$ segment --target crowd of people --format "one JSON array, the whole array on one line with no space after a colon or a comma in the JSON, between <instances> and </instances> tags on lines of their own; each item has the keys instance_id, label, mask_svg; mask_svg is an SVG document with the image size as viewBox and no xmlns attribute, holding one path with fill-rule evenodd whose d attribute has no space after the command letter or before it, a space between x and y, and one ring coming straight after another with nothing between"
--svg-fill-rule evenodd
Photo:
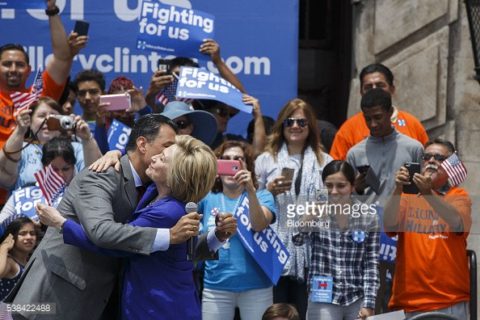
<instances>
[{"instance_id":1,"label":"crowd of people","mask_svg":"<svg viewBox=\"0 0 480 320\"><path fill-rule=\"evenodd\" d=\"M41 76L43 89L27 108L16 110L11 94L32 92L26 83L31 71L28 54L20 44L3 44L0 49L0 188L0 319L198 319L213 320L358 319L402 309L407 319L434 310L469 320L470 287L466 243L472 221L469 194L451 179L444 165L457 152L452 142L437 138L430 139L420 121L391 103L395 92L394 75L385 65L377 63L364 67L360 73L361 112L346 120L331 141L322 134L323 122L317 122L315 108L298 97L280 106L276 120L262 115L260 101L249 94L241 82L221 59L219 43L207 38L198 50L209 56L221 75L243 94L243 102L252 106L252 121L246 125L247 137L227 133L228 121L240 111L217 100L178 101L164 91L176 81L181 66L199 67L190 57L177 57L153 74L145 94L129 79L120 75L107 87L103 73L89 69L70 76L74 56L88 44L88 37L65 32L55 0L46 1L53 54ZM261 233L282 244L289 253L280 276L273 280L244 237L246 231L262 249ZM117 150L108 143L110 128L118 121L131 128L126 150ZM47 196L37 173L49 169L58 175L63 184L54 197ZM100 95L126 93L132 100L128 110L110 111ZM380 245L383 237L396 240L396 260L381 260ZM219 174L219 161L234 161L240 165L235 172ZM68 125L52 125L53 119L68 119ZM83 110L81 116L71 113L76 102Z\"/></svg>"}]
</instances>

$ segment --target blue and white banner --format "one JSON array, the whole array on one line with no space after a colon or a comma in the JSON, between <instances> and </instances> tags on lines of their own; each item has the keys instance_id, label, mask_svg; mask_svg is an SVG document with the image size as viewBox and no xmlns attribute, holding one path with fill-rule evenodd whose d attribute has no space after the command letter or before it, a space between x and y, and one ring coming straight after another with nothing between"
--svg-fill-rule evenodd
<instances>
[{"instance_id":1,"label":"blue and white banner","mask_svg":"<svg viewBox=\"0 0 480 320\"><path fill-rule=\"evenodd\" d=\"M186 99L206 99L219 101L231 106L241 111L248 113L252 113L252 106L244 104L242 101L242 93L229 82L205 69L202 69L190 67L181 67L176 93L176 97Z\"/></svg>"},{"instance_id":2,"label":"blue and white banner","mask_svg":"<svg viewBox=\"0 0 480 320\"><path fill-rule=\"evenodd\" d=\"M125 149L129 139L130 134L132 129L121 122L115 119L112 122L110 127L108 131L107 139L109 146L109 150L118 150L123 153Z\"/></svg>"},{"instance_id":3,"label":"blue and white banner","mask_svg":"<svg viewBox=\"0 0 480 320\"><path fill-rule=\"evenodd\" d=\"M269 227L259 232L252 231L249 216L249 199L243 194L238 208L234 214L237 220L237 233L244 247L258 264L269 278L274 285L276 285L290 256L288 251L280 239L272 228Z\"/></svg>"},{"instance_id":4,"label":"blue and white banner","mask_svg":"<svg viewBox=\"0 0 480 320\"><path fill-rule=\"evenodd\" d=\"M381 223L382 229L380 233L380 243L379 260L384 261L390 263L395 263L397 250L397 241L398 237L390 237L384 232L383 227L383 223ZM377 206L376 208L380 223L383 222L383 214L384 212L383 207Z\"/></svg>"},{"instance_id":5,"label":"blue and white banner","mask_svg":"<svg viewBox=\"0 0 480 320\"><path fill-rule=\"evenodd\" d=\"M0 0L0 7L10 8L17 9L45 9L46 7L45 5L46 1L44 0Z\"/></svg>"},{"instance_id":6,"label":"blue and white banner","mask_svg":"<svg viewBox=\"0 0 480 320\"><path fill-rule=\"evenodd\" d=\"M36 185L22 188L16 190L12 193L14 204L15 214L22 214L38 222L38 217L36 213L35 206L36 204L41 203L48 204L39 186Z\"/></svg>"},{"instance_id":7,"label":"blue and white banner","mask_svg":"<svg viewBox=\"0 0 480 320\"><path fill-rule=\"evenodd\" d=\"M139 31L137 39L137 49L159 51L165 54L172 54L178 56L194 57L200 59L207 60L209 57L199 52L199 49L204 39L214 39L214 16L197 10L193 10L179 7L162 5L158 1L146 0L143 3L139 20Z\"/></svg>"},{"instance_id":8,"label":"blue and white banner","mask_svg":"<svg viewBox=\"0 0 480 320\"><path fill-rule=\"evenodd\" d=\"M232 1L216 0L202 1L180 0L156 0L159 3L211 13L215 18L215 40L219 43L221 56L225 63L240 80L249 94L259 99L263 114L276 118L280 109L288 100L297 97L298 25L298 0L254 0ZM75 58L71 73L73 78L81 70L94 68L106 74L107 89L112 79L122 75L132 79L137 87L148 88L153 73L157 68L158 58L171 59L175 55L137 49L137 40L142 0L57 0L56 3L60 10L60 15L68 34L73 28L75 20L85 20L90 22L89 43ZM12 30L16 32L2 32L1 43L21 43L26 47L32 68L31 83L38 66L45 66L52 51L48 20L43 10L30 5L29 9L12 9L0 7L0 30ZM245 134L248 122L252 119L252 115L240 112L229 123L228 132L240 134ZM218 74L212 61L199 60L200 65L211 72ZM18 2L31 4L26 0L8 0ZM82 112L77 103L75 112ZM188 55L195 56L199 48Z\"/></svg>"}]
</instances>

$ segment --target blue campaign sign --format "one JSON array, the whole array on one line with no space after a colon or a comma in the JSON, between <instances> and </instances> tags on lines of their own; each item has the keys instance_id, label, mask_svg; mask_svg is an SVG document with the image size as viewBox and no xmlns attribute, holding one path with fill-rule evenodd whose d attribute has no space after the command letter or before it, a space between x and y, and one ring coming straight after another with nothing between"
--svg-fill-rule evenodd
<instances>
[{"instance_id":1,"label":"blue campaign sign","mask_svg":"<svg viewBox=\"0 0 480 320\"><path fill-rule=\"evenodd\" d=\"M19 9L45 9L45 5L46 1L44 0L28 0L30 1L24 0L0 0L0 7Z\"/></svg>"},{"instance_id":2,"label":"blue campaign sign","mask_svg":"<svg viewBox=\"0 0 480 320\"><path fill-rule=\"evenodd\" d=\"M15 190L12 194L13 197L15 213L18 214L22 214L34 220L38 221L38 217L35 209L35 205L39 203L47 203L45 198L39 186L35 185Z\"/></svg>"},{"instance_id":3,"label":"blue campaign sign","mask_svg":"<svg viewBox=\"0 0 480 320\"><path fill-rule=\"evenodd\" d=\"M109 146L109 150L118 150L122 152L124 151L128 142L130 134L132 129L121 122L114 119L112 122L110 127L108 131L107 139Z\"/></svg>"},{"instance_id":4,"label":"blue campaign sign","mask_svg":"<svg viewBox=\"0 0 480 320\"><path fill-rule=\"evenodd\" d=\"M197 50L205 39L214 39L214 16L210 14L195 10L179 7L163 5L157 1L145 0L143 3L139 20L139 33L137 39L137 49L159 51L165 54L170 54L178 56L189 56L205 60L209 58Z\"/></svg>"},{"instance_id":5,"label":"blue campaign sign","mask_svg":"<svg viewBox=\"0 0 480 320\"><path fill-rule=\"evenodd\" d=\"M209 70L190 67L181 67L176 93L176 97L187 99L206 99L219 101L236 108L247 113L252 113L252 106L244 104L242 101L242 93L230 83L224 79L208 71Z\"/></svg>"},{"instance_id":6,"label":"blue campaign sign","mask_svg":"<svg viewBox=\"0 0 480 320\"><path fill-rule=\"evenodd\" d=\"M237 232L242 244L247 251L262 269L272 282L272 284L276 285L290 256L288 251L273 229L269 226L260 232L252 231L249 216L249 199L243 194L240 199L240 204L234 214L237 219Z\"/></svg>"},{"instance_id":7,"label":"blue campaign sign","mask_svg":"<svg viewBox=\"0 0 480 320\"><path fill-rule=\"evenodd\" d=\"M157 2L211 13L215 18L215 40L220 44L220 53L226 64L240 79L249 94L259 99L263 114L276 118L280 109L288 100L297 96L298 24L298 0L255 0L233 1L216 0L202 1L176 0L163 0ZM115 77L123 75L132 79L137 87L148 88L153 71L157 69L158 58L172 58L174 55L136 49L142 0L56 0L57 5L60 9L60 15L68 33L73 30L74 20L87 20L90 24L88 46L75 57L72 72L73 76L81 70L94 68L106 74L107 86ZM0 30L13 30L2 34L1 43L21 43L26 47L33 70L29 83L33 82L33 77L39 65L44 65L52 51L48 21L43 9L5 9L0 6ZM252 115L240 112L229 123L228 132L245 134L247 123L252 119ZM199 60L200 65L217 74L213 62ZM189 55L195 56L197 50Z\"/></svg>"}]
</instances>

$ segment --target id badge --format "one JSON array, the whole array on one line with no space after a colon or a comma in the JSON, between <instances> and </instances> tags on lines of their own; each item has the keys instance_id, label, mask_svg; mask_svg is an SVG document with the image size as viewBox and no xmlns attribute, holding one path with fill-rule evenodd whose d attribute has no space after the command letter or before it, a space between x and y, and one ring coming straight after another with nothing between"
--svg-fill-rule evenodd
<instances>
[{"instance_id":1,"label":"id badge","mask_svg":"<svg viewBox=\"0 0 480 320\"><path fill-rule=\"evenodd\" d=\"M333 276L314 276L311 280L310 293L309 300L312 302L328 303L332 303L333 289Z\"/></svg>"}]
</instances>

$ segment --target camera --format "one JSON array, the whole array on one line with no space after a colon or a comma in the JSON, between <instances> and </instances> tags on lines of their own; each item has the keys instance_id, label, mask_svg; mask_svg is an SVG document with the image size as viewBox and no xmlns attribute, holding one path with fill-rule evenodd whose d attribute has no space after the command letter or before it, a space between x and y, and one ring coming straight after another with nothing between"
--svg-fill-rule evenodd
<instances>
[{"instance_id":1,"label":"camera","mask_svg":"<svg viewBox=\"0 0 480 320\"><path fill-rule=\"evenodd\" d=\"M75 128L75 123L73 118L69 116L63 115L49 115L46 121L48 130L54 131L63 129L64 130L71 130Z\"/></svg>"}]
</instances>

